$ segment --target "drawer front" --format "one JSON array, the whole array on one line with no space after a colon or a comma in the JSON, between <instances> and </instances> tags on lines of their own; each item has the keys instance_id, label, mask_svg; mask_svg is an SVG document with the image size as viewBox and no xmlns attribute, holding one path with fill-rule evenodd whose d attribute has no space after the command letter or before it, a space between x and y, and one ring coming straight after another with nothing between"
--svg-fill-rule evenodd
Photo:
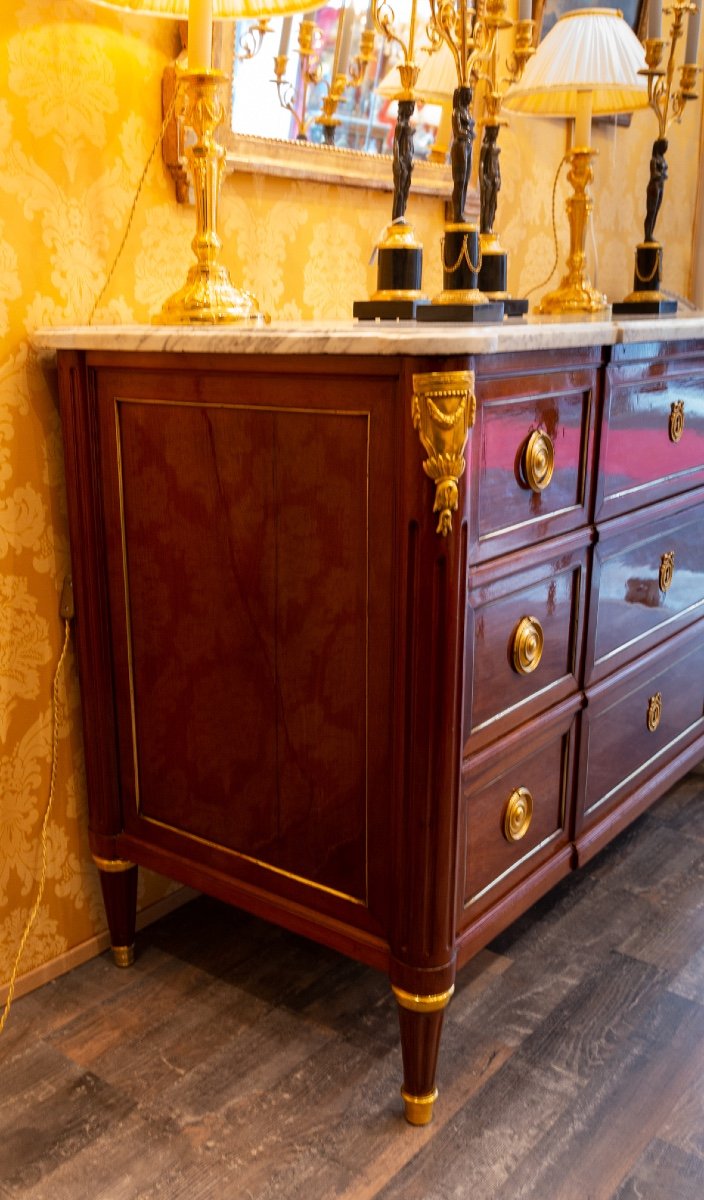
<instances>
[{"instance_id":1,"label":"drawer front","mask_svg":"<svg viewBox=\"0 0 704 1200\"><path fill-rule=\"evenodd\" d=\"M521 736L514 736L503 743L500 751L468 760L463 775L463 844L465 848L463 888L459 927L465 927L567 844L573 783L573 747L576 709L573 703L560 719L539 730L537 721L522 727Z\"/></svg>"},{"instance_id":2,"label":"drawer front","mask_svg":"<svg viewBox=\"0 0 704 1200\"><path fill-rule=\"evenodd\" d=\"M465 753L472 753L576 690L581 653L588 545L583 532L551 542L552 554L536 564L527 552L518 553L470 571L467 612L464 736Z\"/></svg>"},{"instance_id":3,"label":"drawer front","mask_svg":"<svg viewBox=\"0 0 704 1200\"><path fill-rule=\"evenodd\" d=\"M591 620L587 682L593 682L651 648L659 641L700 617L704 609L704 492L696 491L683 502L664 504L639 514L635 521L629 517L611 523L600 530L600 540L595 549L590 612Z\"/></svg>"},{"instance_id":4,"label":"drawer front","mask_svg":"<svg viewBox=\"0 0 704 1200\"><path fill-rule=\"evenodd\" d=\"M616 382L607 368L607 383L600 455L600 493L596 515L597 519L613 516L683 491L704 483L704 373L671 374L656 380Z\"/></svg>"},{"instance_id":5,"label":"drawer front","mask_svg":"<svg viewBox=\"0 0 704 1200\"><path fill-rule=\"evenodd\" d=\"M578 370L535 379L477 381L478 412L472 440L470 479L472 498L470 518L470 556L473 561L484 560L586 524L588 517L588 485L592 445L593 417L596 377L592 371Z\"/></svg>"},{"instance_id":6,"label":"drawer front","mask_svg":"<svg viewBox=\"0 0 704 1200\"><path fill-rule=\"evenodd\" d=\"M583 776L583 824L599 819L644 782L647 778L704 732L704 627L700 622L693 630L685 632L648 655L637 669L629 668L588 692L581 772Z\"/></svg>"}]
</instances>

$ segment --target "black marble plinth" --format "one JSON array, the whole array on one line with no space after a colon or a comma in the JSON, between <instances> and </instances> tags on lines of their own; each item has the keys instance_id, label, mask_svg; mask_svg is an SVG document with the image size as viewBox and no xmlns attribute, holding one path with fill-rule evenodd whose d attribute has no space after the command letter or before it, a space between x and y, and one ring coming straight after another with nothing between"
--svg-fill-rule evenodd
<instances>
[{"instance_id":1,"label":"black marble plinth","mask_svg":"<svg viewBox=\"0 0 704 1200\"><path fill-rule=\"evenodd\" d=\"M416 316L416 311L418 304L423 302L416 300L375 300L371 299L366 301L356 301L353 305L353 317L359 320L413 320Z\"/></svg>"},{"instance_id":2,"label":"black marble plinth","mask_svg":"<svg viewBox=\"0 0 704 1200\"><path fill-rule=\"evenodd\" d=\"M504 308L504 315L507 317L521 317L527 314L529 307L529 303L528 299L521 298L505 297L502 301Z\"/></svg>"},{"instance_id":3,"label":"black marble plinth","mask_svg":"<svg viewBox=\"0 0 704 1200\"><path fill-rule=\"evenodd\" d=\"M484 302L474 304L464 303L451 303L435 304L427 302L419 302L416 311L416 320L423 322L499 323L503 320L504 312L504 305L502 301Z\"/></svg>"},{"instance_id":4,"label":"black marble plinth","mask_svg":"<svg viewBox=\"0 0 704 1200\"><path fill-rule=\"evenodd\" d=\"M643 299L634 298L620 302L613 303L611 312L615 315L656 315L661 316L675 314L679 303L674 299L647 299L647 293L643 293Z\"/></svg>"}]
</instances>

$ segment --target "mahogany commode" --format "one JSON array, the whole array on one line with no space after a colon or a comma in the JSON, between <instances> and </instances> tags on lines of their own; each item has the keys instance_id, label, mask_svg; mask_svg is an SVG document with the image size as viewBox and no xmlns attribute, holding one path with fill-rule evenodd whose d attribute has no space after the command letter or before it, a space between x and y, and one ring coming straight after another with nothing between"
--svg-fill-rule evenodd
<instances>
[{"instance_id":1,"label":"mahogany commode","mask_svg":"<svg viewBox=\"0 0 704 1200\"><path fill-rule=\"evenodd\" d=\"M388 972L399 1006L406 1117L419 1125L431 1118L442 1017L459 966L575 866L585 861L704 754L704 320L650 324L554 325L524 329L276 332L104 330L45 331L36 340L58 354L89 801L90 845L98 865L116 959L127 963L134 939L137 863L209 893Z\"/></svg>"}]
</instances>

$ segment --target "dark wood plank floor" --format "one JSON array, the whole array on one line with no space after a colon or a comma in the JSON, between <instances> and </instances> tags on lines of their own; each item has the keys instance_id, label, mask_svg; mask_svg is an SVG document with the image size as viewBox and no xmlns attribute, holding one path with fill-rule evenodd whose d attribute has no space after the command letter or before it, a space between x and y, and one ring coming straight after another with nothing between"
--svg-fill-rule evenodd
<instances>
[{"instance_id":1,"label":"dark wood plank floor","mask_svg":"<svg viewBox=\"0 0 704 1200\"><path fill-rule=\"evenodd\" d=\"M44 1200L332 1200L701 1200L704 1196L704 769L685 780L583 871L561 885L462 971L446 1020L439 1074L441 1092L433 1125L421 1131L404 1124L398 1090L401 1072L395 1009L384 977L305 941L202 897L141 934L135 968L119 972L104 955L16 1003L0 1047L0 1198Z\"/></svg>"}]
</instances>

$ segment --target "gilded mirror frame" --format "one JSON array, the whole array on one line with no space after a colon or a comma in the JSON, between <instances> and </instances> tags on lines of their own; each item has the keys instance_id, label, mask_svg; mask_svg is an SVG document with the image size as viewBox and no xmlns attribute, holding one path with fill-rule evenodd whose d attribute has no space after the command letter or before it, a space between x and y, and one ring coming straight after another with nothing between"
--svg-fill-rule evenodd
<instances>
[{"instance_id":1,"label":"gilded mirror frame","mask_svg":"<svg viewBox=\"0 0 704 1200\"><path fill-rule=\"evenodd\" d=\"M228 173L241 172L278 176L321 183L354 186L389 192L393 190L391 155L378 155L352 150L234 133L231 128L231 108L229 102L220 140L226 151L226 169ZM189 185L185 167L183 122L175 118L170 123L164 136L163 155L165 163L174 179L179 202L189 202ZM414 163L412 190L414 194L449 198L452 190L450 165L418 160ZM232 78L236 25L230 24L215 33L213 62ZM175 85L175 66L166 67L163 78L162 105L164 113L168 111ZM478 202L475 196L469 196L467 208L473 210Z\"/></svg>"}]
</instances>

